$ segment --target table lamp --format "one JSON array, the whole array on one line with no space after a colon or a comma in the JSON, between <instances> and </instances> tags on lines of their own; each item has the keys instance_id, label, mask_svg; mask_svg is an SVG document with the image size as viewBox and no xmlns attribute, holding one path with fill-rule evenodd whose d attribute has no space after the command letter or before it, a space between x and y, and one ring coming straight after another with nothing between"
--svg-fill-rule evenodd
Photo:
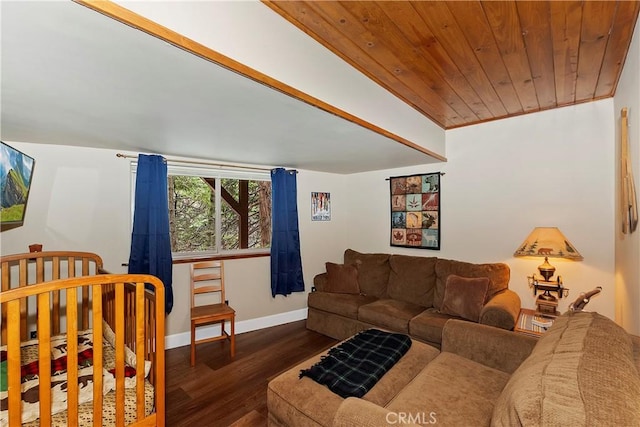
<instances>
[{"instance_id":1,"label":"table lamp","mask_svg":"<svg viewBox=\"0 0 640 427\"><path fill-rule=\"evenodd\" d=\"M536 227L527 237L514 253L514 256L519 257L533 256L534 257L544 257L544 262L538 266L538 270L544 281L540 282L534 277L530 278L530 285L534 287L534 296L539 289L545 292L537 298L538 312L555 312L555 306L557 306L557 298L550 294L553 291L557 292L559 298L568 294L568 289L564 288L559 275L555 283L551 283L551 279L555 273L556 268L549 263L549 258L564 258L578 261L584 259L577 250L568 240L557 227Z\"/></svg>"}]
</instances>

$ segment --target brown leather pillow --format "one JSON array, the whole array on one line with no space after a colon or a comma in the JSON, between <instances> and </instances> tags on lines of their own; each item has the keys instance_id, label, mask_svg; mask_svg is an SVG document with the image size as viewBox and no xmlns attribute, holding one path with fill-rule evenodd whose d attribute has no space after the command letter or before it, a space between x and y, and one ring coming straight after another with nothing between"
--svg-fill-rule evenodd
<instances>
[{"instance_id":1,"label":"brown leather pillow","mask_svg":"<svg viewBox=\"0 0 640 427\"><path fill-rule=\"evenodd\" d=\"M486 295L491 281L488 277L472 278L463 277L451 274L447 277L443 302L440 312L473 321L478 322L480 318L480 314L484 304Z\"/></svg>"},{"instance_id":2,"label":"brown leather pillow","mask_svg":"<svg viewBox=\"0 0 640 427\"><path fill-rule=\"evenodd\" d=\"M360 294L360 288L358 280L358 270L355 264L337 264L329 262L326 262L327 280L325 288L326 292L353 294Z\"/></svg>"}]
</instances>

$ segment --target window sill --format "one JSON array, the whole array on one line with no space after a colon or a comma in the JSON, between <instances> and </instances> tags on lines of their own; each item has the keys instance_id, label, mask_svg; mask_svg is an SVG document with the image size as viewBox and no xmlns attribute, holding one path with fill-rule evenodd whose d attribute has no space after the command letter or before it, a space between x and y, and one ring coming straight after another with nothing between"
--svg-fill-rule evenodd
<instances>
[{"instance_id":1,"label":"window sill","mask_svg":"<svg viewBox=\"0 0 640 427\"><path fill-rule=\"evenodd\" d=\"M215 260L221 260L240 259L260 257L270 257L270 251L261 251L259 252L239 252L219 254L207 254L199 255L191 254L184 256L174 256L172 263L175 264L190 263L197 262Z\"/></svg>"}]
</instances>

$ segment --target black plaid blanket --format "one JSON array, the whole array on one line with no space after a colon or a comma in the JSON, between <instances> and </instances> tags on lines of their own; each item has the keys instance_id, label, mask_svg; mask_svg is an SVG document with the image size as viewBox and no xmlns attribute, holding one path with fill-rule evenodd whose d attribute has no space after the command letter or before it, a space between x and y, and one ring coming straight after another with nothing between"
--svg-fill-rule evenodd
<instances>
[{"instance_id":1,"label":"black plaid blanket","mask_svg":"<svg viewBox=\"0 0 640 427\"><path fill-rule=\"evenodd\" d=\"M301 371L299 377L308 377L319 383L327 386L330 390L344 398L351 397L361 397L367 393L398 360L407 352L411 345L411 341L408 336L401 334L384 332L376 329L370 329L361 332L338 346L333 348L317 363L310 368Z\"/></svg>"}]
</instances>

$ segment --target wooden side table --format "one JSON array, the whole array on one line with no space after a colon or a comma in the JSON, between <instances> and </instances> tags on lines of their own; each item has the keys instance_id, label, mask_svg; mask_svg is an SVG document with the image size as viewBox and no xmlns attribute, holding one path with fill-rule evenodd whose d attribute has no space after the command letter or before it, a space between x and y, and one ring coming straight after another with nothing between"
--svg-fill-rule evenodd
<instances>
[{"instance_id":1,"label":"wooden side table","mask_svg":"<svg viewBox=\"0 0 640 427\"><path fill-rule=\"evenodd\" d=\"M535 325L533 321L535 319L545 323L550 321L552 324L556 317L552 315L541 315L534 310L530 309L526 309L522 308L520 312L514 330L515 332L524 334L535 337L539 337L546 332L547 328Z\"/></svg>"}]
</instances>

